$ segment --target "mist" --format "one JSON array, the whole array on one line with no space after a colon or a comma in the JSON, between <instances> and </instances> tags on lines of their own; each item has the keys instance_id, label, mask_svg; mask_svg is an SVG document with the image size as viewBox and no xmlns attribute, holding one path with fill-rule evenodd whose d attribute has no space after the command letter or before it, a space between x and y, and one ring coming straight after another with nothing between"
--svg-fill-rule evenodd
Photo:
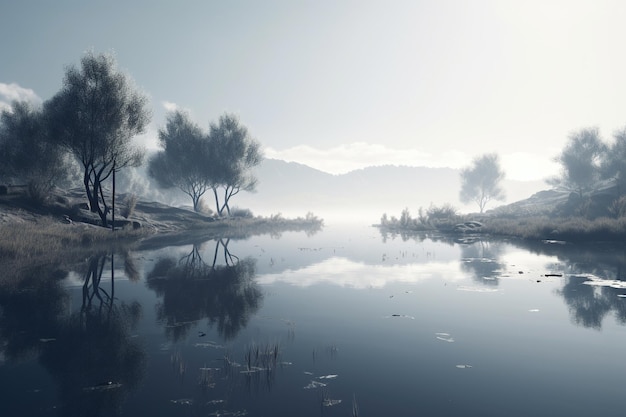
<instances>
[{"instance_id":1,"label":"mist","mask_svg":"<svg viewBox=\"0 0 626 417\"><path fill-rule=\"evenodd\" d=\"M251 172L258 178L257 192L242 192L233 198L233 207L251 210L254 215L267 216L280 214L288 218L303 216L309 211L322 218L328 223L351 223L372 224L378 222L382 214L397 215L405 208L416 215L420 207L426 209L432 205L450 204L460 212L471 213L477 210L476 205L459 203L460 177L456 169L395 166L378 166L355 170L342 175L333 175L302 164L267 158ZM160 189L152 179L147 176L145 163L142 167L123 170L118 177L118 190L122 193L132 193L147 201L155 201L170 205L192 209L191 198L174 188L166 190ZM491 205L488 209L527 198L533 194L547 188L543 181L526 181L504 180L503 184L506 194L506 201ZM214 211L213 195L211 191L203 196L204 204Z\"/></svg>"}]
</instances>

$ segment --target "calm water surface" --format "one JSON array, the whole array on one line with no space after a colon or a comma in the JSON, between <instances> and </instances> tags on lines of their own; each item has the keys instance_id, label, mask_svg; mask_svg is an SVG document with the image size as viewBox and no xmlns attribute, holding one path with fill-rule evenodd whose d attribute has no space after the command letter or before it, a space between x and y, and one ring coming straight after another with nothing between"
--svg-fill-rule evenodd
<instances>
[{"instance_id":1,"label":"calm water surface","mask_svg":"<svg viewBox=\"0 0 626 417\"><path fill-rule=\"evenodd\" d=\"M65 274L50 266L48 283L0 295L0 416L144 416L407 416L622 416L626 391L626 284L620 280L626 253L623 247L590 247L544 243L526 247L503 241L454 242L448 239L383 235L375 228L330 226L313 236L294 232L235 240L228 239L120 254L95 254L81 269Z\"/></svg>"}]
</instances>

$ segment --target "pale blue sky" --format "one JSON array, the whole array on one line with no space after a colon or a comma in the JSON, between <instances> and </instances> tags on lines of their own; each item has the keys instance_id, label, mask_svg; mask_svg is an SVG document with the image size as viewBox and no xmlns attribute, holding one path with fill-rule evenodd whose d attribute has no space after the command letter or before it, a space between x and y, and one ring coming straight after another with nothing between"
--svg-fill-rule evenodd
<instances>
[{"instance_id":1,"label":"pale blue sky","mask_svg":"<svg viewBox=\"0 0 626 417\"><path fill-rule=\"evenodd\" d=\"M265 148L267 156L298 161L331 172L340 172L370 164L392 163L413 165L461 167L483 152L499 152L510 178L542 178L556 170L550 160L561 148L571 130L597 125L608 140L614 130L626 126L626 56L623 52L626 35L626 1L399 0L235 1L21 1L4 1L0 6L0 102L15 96L48 99L60 88L65 65L78 63L84 51L115 52L119 64L150 97L154 116L151 128L142 141L151 146L168 107L185 107L203 128L225 111L235 112Z\"/></svg>"}]
</instances>

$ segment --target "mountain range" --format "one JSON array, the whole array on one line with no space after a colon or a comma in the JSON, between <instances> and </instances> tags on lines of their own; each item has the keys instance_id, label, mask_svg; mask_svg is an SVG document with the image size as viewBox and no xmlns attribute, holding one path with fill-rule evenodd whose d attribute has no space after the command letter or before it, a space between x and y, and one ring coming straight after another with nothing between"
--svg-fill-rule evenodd
<instances>
[{"instance_id":1,"label":"mountain range","mask_svg":"<svg viewBox=\"0 0 626 417\"><path fill-rule=\"evenodd\" d=\"M371 223L378 221L383 213L398 216L404 208L408 208L411 213L416 215L420 207L427 208L432 204L439 206L448 203L462 212L472 212L477 210L477 205L464 205L458 200L461 183L459 170L448 168L413 167L388 165L369 167L338 175L330 174L302 164L274 159L266 159L254 170L259 182L255 193L241 193L232 199L234 206L250 208L255 214L267 215L280 213L288 217L303 216L309 211L325 219L365 220ZM533 194L546 188L544 181L518 181L505 179L502 184L507 197L504 202L492 202L487 208L528 198Z\"/></svg>"}]
</instances>

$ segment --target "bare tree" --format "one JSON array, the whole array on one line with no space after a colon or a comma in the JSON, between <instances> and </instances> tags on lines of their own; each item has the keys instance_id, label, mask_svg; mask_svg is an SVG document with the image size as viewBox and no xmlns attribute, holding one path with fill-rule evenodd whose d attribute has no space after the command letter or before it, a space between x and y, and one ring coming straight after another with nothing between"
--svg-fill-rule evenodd
<instances>
[{"instance_id":1,"label":"bare tree","mask_svg":"<svg viewBox=\"0 0 626 417\"><path fill-rule=\"evenodd\" d=\"M217 180L212 188L214 193L217 210L219 215L223 214L225 208L230 216L230 199L241 191L254 191L258 181L252 172L253 168L261 163L263 157L259 142L251 137L246 127L241 124L236 116L231 114L223 114L217 124L211 122L209 135L212 145L215 150L215 162L217 166ZM218 194L218 186L224 190L223 200L220 206Z\"/></svg>"},{"instance_id":2,"label":"bare tree","mask_svg":"<svg viewBox=\"0 0 626 417\"><path fill-rule=\"evenodd\" d=\"M551 185L569 190L574 191L582 198L584 193L592 189L600 178L602 158L608 148L600 138L598 127L581 129L571 134L567 143L560 155L554 159L561 164L561 173L559 177L553 178L546 182Z\"/></svg>"},{"instance_id":3,"label":"bare tree","mask_svg":"<svg viewBox=\"0 0 626 417\"><path fill-rule=\"evenodd\" d=\"M505 197L504 192L500 185L505 176L505 172L501 169L498 155L494 153L483 155L474 159L472 165L461 170L461 183L460 199L464 204L472 201L477 203L482 214L486 206L492 200L502 201Z\"/></svg>"},{"instance_id":4,"label":"bare tree","mask_svg":"<svg viewBox=\"0 0 626 417\"><path fill-rule=\"evenodd\" d=\"M107 215L109 210L105 197L102 184L114 171L130 166L139 166L142 162L144 151L132 145L132 137L143 132L150 119L150 113L147 107L147 98L134 87L131 79L119 70L113 57L107 54L95 55L90 51L81 60L81 68L70 66L66 71L62 89L46 105L46 112L50 118L51 132L53 139L70 151L84 168L83 181L91 210L98 213L103 226L107 226Z\"/></svg>"},{"instance_id":5,"label":"bare tree","mask_svg":"<svg viewBox=\"0 0 626 417\"><path fill-rule=\"evenodd\" d=\"M192 199L194 210L199 212L200 206L200 200L206 191L214 187L216 179L214 156L209 138L198 125L189 120L188 115L180 111L176 111L168 115L165 128L159 130L159 138L162 149L150 159L148 167L148 174L157 181L158 185L163 188L178 188Z\"/></svg>"}]
</instances>

